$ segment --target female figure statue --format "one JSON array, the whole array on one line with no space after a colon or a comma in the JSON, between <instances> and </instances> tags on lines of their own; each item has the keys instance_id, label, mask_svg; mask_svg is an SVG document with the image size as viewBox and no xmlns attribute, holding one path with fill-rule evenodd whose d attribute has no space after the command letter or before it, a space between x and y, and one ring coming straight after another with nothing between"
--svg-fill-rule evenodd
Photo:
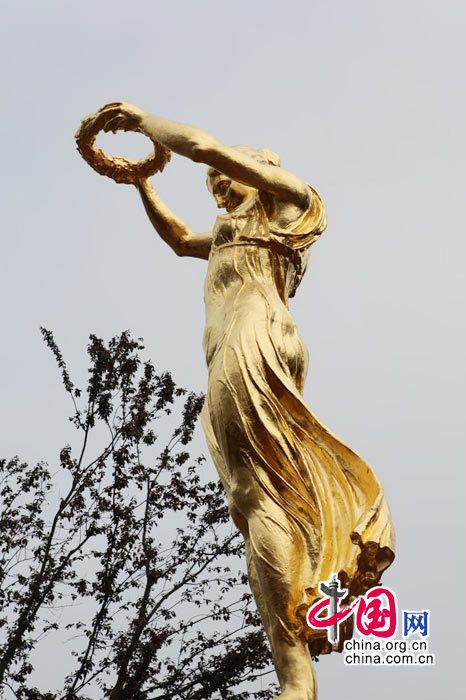
<instances>
[{"instance_id":1,"label":"female figure statue","mask_svg":"<svg viewBox=\"0 0 466 700\"><path fill-rule=\"evenodd\" d=\"M310 247L326 228L325 209L317 192L294 175L280 167L280 159L273 151L225 146L201 130L150 115L128 103L112 103L98 113L105 130L128 129L140 131L172 151L208 166L207 184L219 207L226 210L215 222L212 233L196 235L165 206L146 178L136 183L148 215L156 231L177 254L209 260L205 285L206 322L204 347L209 373L208 389L202 417L209 448L226 491L231 517L244 536L249 580L271 647L283 700L314 700L316 693L311 654L331 651L324 633L307 627L304 616L309 606L319 595L318 584L338 572L346 587L357 581L379 581L381 572L393 559L394 538L390 515L379 482L368 465L317 420L302 398L308 355L288 308L288 298L294 296L305 270ZM357 562L366 561L357 546L369 541L373 548L371 566L377 571L366 577Z\"/></svg>"}]
</instances>

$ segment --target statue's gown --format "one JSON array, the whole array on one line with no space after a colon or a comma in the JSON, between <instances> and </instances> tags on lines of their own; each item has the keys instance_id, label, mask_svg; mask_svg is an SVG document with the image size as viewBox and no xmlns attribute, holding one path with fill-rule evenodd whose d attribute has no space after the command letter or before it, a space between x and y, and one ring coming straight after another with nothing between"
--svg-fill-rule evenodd
<instances>
[{"instance_id":1,"label":"statue's gown","mask_svg":"<svg viewBox=\"0 0 466 700\"><path fill-rule=\"evenodd\" d=\"M318 194L313 190L310 208L285 229L273 228L260 197L249 201L233 212L217 217L205 285L206 321L204 347L209 373L209 382L202 420L211 453L227 493L231 496L238 468L258 485L271 504L271 511L278 506L284 518L269 517L267 527L275 530L276 539L294 550L296 564L288 571L277 571L285 582L286 612L280 621L288 632L310 642L322 635L303 624L303 611L319 595L318 584L343 570L352 580L356 573L359 550L349 537L353 531L360 534L364 542L375 541L388 552L394 551L394 536L390 515L380 483L367 463L318 421L305 403L302 395L308 360L307 352L287 307L288 298L294 294L306 267L310 247L326 227L325 210ZM271 561L263 541L251 543L263 561Z\"/></svg>"}]
</instances>

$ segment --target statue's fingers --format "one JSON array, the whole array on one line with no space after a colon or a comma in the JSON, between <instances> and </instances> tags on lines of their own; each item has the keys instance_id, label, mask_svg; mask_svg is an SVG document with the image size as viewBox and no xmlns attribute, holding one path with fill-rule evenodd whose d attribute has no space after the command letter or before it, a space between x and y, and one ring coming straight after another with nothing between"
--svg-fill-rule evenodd
<instances>
[{"instance_id":1,"label":"statue's fingers","mask_svg":"<svg viewBox=\"0 0 466 700\"><path fill-rule=\"evenodd\" d=\"M138 120L134 117L129 116L124 119L124 120L121 127L124 131L140 131Z\"/></svg>"},{"instance_id":2,"label":"statue's fingers","mask_svg":"<svg viewBox=\"0 0 466 700\"><path fill-rule=\"evenodd\" d=\"M102 130L106 132L112 131L116 131L116 130L124 128L125 124L125 116L119 114L107 120Z\"/></svg>"},{"instance_id":3,"label":"statue's fingers","mask_svg":"<svg viewBox=\"0 0 466 700\"><path fill-rule=\"evenodd\" d=\"M118 115L122 115L126 114L123 103L119 104L112 104L104 107L99 110L96 114L98 117L102 117L106 116L109 118Z\"/></svg>"},{"instance_id":4,"label":"statue's fingers","mask_svg":"<svg viewBox=\"0 0 466 700\"><path fill-rule=\"evenodd\" d=\"M120 107L125 103L121 102L111 102L113 103L108 103L101 107L98 111L99 113L112 108L118 108Z\"/></svg>"},{"instance_id":5,"label":"statue's fingers","mask_svg":"<svg viewBox=\"0 0 466 700\"><path fill-rule=\"evenodd\" d=\"M112 119L121 115L121 110L118 108L113 108L106 110L97 112L90 118L96 130L107 130L107 125Z\"/></svg>"}]
</instances>

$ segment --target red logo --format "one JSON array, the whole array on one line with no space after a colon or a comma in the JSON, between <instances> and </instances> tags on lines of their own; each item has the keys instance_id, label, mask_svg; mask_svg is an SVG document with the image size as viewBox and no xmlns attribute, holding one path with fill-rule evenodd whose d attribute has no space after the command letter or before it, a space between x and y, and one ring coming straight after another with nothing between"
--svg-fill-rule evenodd
<instances>
[{"instance_id":1,"label":"red logo","mask_svg":"<svg viewBox=\"0 0 466 700\"><path fill-rule=\"evenodd\" d=\"M328 628L328 638L331 643L336 644L338 640L338 625L351 615L355 614L355 626L361 635L387 638L395 636L397 625L397 605L395 593L389 587L377 586L371 589L364 595L359 597L347 605L342 605L338 610L338 598L342 598L346 591L339 591L336 577L335 575L329 585L321 584L321 591L330 594L325 598L318 601L309 608L306 618L309 626L315 629ZM322 615L327 609L327 615Z\"/></svg>"}]
</instances>

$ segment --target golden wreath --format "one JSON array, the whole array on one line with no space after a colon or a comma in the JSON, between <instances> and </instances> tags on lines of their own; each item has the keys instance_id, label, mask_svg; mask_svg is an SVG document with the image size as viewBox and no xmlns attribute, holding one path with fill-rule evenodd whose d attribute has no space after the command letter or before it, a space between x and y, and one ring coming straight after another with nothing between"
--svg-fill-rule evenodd
<instances>
[{"instance_id":1,"label":"golden wreath","mask_svg":"<svg viewBox=\"0 0 466 700\"><path fill-rule=\"evenodd\" d=\"M151 139L154 147L153 153L146 158L136 161L117 156L108 156L99 148L95 145L96 137L105 125L106 115L97 113L96 115L90 115L83 120L75 136L78 150L83 158L96 172L114 179L117 183L134 184L141 180L149 177L162 170L169 161L171 156L171 151L155 140Z\"/></svg>"}]
</instances>

